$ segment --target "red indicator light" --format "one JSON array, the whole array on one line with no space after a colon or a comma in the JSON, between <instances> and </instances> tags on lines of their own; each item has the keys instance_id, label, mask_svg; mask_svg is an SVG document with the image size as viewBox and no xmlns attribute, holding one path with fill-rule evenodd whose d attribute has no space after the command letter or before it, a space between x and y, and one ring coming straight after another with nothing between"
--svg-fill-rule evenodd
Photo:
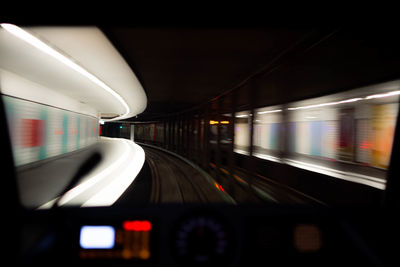
<instances>
[{"instance_id":1,"label":"red indicator light","mask_svg":"<svg viewBox=\"0 0 400 267\"><path fill-rule=\"evenodd\" d=\"M148 221L142 221L141 225L142 231L150 231L152 227L152 224Z\"/></svg>"},{"instance_id":2,"label":"red indicator light","mask_svg":"<svg viewBox=\"0 0 400 267\"><path fill-rule=\"evenodd\" d=\"M216 182L214 182L215 187L219 190L225 193L225 192L222 186L220 185Z\"/></svg>"},{"instance_id":3,"label":"red indicator light","mask_svg":"<svg viewBox=\"0 0 400 267\"><path fill-rule=\"evenodd\" d=\"M152 227L152 223L146 220L144 221L134 220L132 221L124 221L123 223L123 227L125 231L150 231Z\"/></svg>"},{"instance_id":4,"label":"red indicator light","mask_svg":"<svg viewBox=\"0 0 400 267\"><path fill-rule=\"evenodd\" d=\"M225 192L222 186L220 184L219 186L220 190L223 192Z\"/></svg>"}]
</instances>

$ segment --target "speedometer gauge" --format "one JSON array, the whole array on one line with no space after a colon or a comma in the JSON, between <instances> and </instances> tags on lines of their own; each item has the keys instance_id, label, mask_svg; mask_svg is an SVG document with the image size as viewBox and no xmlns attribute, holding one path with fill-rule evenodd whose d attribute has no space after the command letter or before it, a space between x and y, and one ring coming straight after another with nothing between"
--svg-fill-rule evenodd
<instances>
[{"instance_id":1,"label":"speedometer gauge","mask_svg":"<svg viewBox=\"0 0 400 267\"><path fill-rule=\"evenodd\" d=\"M228 262L232 246L231 233L225 223L212 216L206 215L197 215L184 219L176 228L173 234L173 253L178 263L194 265L204 265L212 263L217 263L220 265Z\"/></svg>"}]
</instances>

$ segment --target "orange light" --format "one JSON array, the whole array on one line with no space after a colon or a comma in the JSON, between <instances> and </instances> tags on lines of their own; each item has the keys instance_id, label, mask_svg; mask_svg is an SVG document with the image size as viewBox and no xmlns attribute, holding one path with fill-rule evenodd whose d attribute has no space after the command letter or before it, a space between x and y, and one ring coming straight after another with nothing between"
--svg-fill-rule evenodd
<instances>
[{"instance_id":1,"label":"orange light","mask_svg":"<svg viewBox=\"0 0 400 267\"><path fill-rule=\"evenodd\" d=\"M219 190L220 190L219 187L219 186L215 181L214 183L215 187Z\"/></svg>"},{"instance_id":2,"label":"orange light","mask_svg":"<svg viewBox=\"0 0 400 267\"><path fill-rule=\"evenodd\" d=\"M295 227L294 232L294 247L300 252L307 253L311 252L315 252L321 249L322 245L322 235L321 230L317 225L307 224L300 224Z\"/></svg>"},{"instance_id":3,"label":"orange light","mask_svg":"<svg viewBox=\"0 0 400 267\"><path fill-rule=\"evenodd\" d=\"M238 176L237 175L233 175L235 179L239 181L239 182L246 183L245 181Z\"/></svg>"},{"instance_id":4,"label":"orange light","mask_svg":"<svg viewBox=\"0 0 400 267\"><path fill-rule=\"evenodd\" d=\"M220 124L218 123L223 124L228 124L231 122L227 121L220 121L210 120L209 124L211 125Z\"/></svg>"}]
</instances>

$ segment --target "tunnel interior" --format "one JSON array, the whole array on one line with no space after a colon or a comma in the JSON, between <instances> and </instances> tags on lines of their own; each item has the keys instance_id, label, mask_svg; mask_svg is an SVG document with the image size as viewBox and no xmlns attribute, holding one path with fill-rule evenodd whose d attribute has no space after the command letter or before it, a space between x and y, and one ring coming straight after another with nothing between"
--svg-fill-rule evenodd
<instances>
[{"instance_id":1,"label":"tunnel interior","mask_svg":"<svg viewBox=\"0 0 400 267\"><path fill-rule=\"evenodd\" d=\"M255 266L263 262L273 265L355 265L390 266L397 258L395 242L399 232L397 215L399 190L397 175L399 151L400 40L394 27L378 24L289 25L285 27L237 27L226 25L215 27L150 27L110 25L51 28L46 26L0 23L0 118L3 124L0 130L3 154L2 169L7 248L11 262L24 265L52 265L60 263L90 266L126 265L149 266Z\"/></svg>"}]
</instances>

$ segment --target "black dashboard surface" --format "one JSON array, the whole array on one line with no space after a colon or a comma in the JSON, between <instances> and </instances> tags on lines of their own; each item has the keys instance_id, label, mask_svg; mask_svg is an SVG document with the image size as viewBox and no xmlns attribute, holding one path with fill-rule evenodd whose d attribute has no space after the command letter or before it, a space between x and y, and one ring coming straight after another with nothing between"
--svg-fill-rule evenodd
<instances>
[{"instance_id":1,"label":"black dashboard surface","mask_svg":"<svg viewBox=\"0 0 400 267\"><path fill-rule=\"evenodd\" d=\"M358 208L350 209L330 209L323 207L314 207L239 205L171 205L164 205L128 208L68 208L23 212L17 216L17 227L20 233L17 263L28 265L42 264L54 266L58 264L94 266L258 266L285 266L289 265L334 266L390 266L395 263L395 248L392 244L398 237L397 220L387 210ZM100 239L99 247L90 242L98 237L89 236L85 238L84 227L96 229L105 227L104 233L111 233L102 240L111 240L111 245L104 245ZM91 245L83 245L86 239Z\"/></svg>"}]
</instances>

